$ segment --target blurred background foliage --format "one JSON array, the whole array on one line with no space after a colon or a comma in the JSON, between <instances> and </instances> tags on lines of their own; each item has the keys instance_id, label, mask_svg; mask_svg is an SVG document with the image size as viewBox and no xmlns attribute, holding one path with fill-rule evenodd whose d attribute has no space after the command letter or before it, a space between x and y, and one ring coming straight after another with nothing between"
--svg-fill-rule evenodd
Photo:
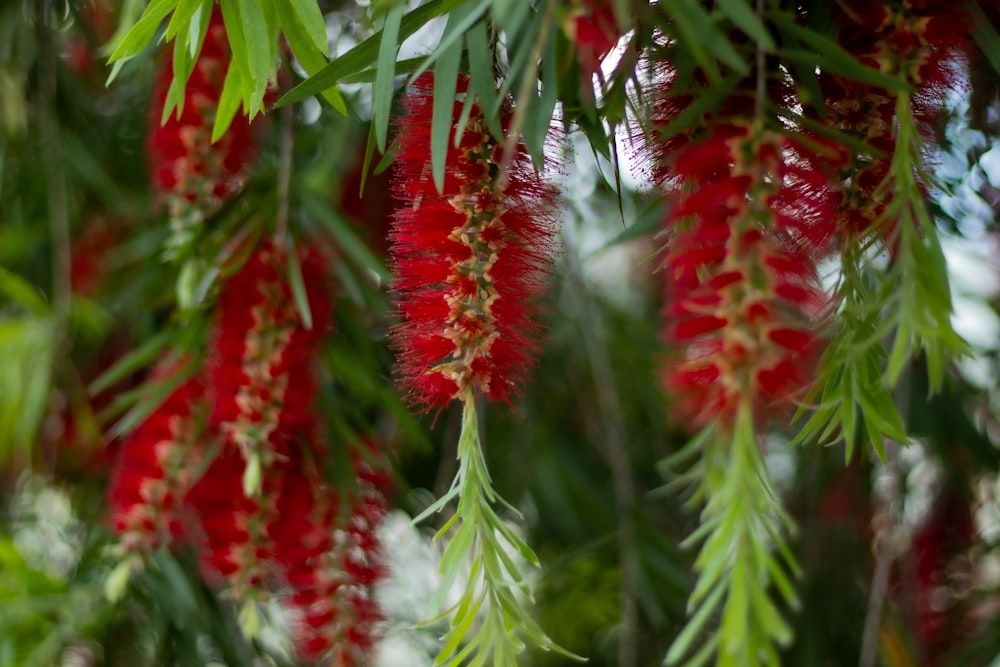
<instances>
[{"instance_id":1,"label":"blurred background foliage","mask_svg":"<svg viewBox=\"0 0 1000 667\"><path fill-rule=\"evenodd\" d=\"M249 642L240 636L232 606L206 589L189 554L161 552L114 603L104 593L113 565L104 494L120 435L143 416L145 369L167 345L196 349L204 342L206 308L174 311L177 267L159 261L165 231L150 192L145 153L155 48L136 58L108 88L103 46L110 38L123 9L109 0L4 3L0 7L0 667L292 664L280 632ZM582 140L564 175L569 199L561 258L552 273L545 309L549 336L532 379L512 411L490 405L484 417L490 467L498 490L526 515L521 525L545 565L534 584L541 624L557 643L588 658L594 667L618 665L626 642L636 665L656 665L684 623L693 553L678 546L698 521L658 464L688 438L671 426L656 370L664 352L658 325L660 296L653 270L658 204L627 177L618 193L609 156L592 156ZM1000 115L997 72L981 61L945 130L953 152L940 158L949 176L936 196L939 221L964 272L994 288L972 296L971 328L989 333L940 394L929 399L921 364L911 366L900 397L912 439L887 467L859 457L845 467L841 448L788 448L781 433L768 440L768 463L799 529L792 542L802 565L802 608L791 614L796 640L785 652L785 664L812 667L856 665L872 603L883 605L877 644L882 663L891 667L997 664L1000 647L1000 449L1000 355L996 212L1000 206ZM412 416L392 387L392 353L387 349L386 234L391 205L386 173L370 174L360 197L370 119L328 113L312 101L295 108L294 232L334 251L338 286L334 330L324 350L321 400L331 440L375 432L398 450L396 505L412 517L446 489L453 472L458 410ZM391 574L397 602L386 601L390 639L410 652L380 654L380 665L428 665L438 632L413 629L406 606L432 588L399 539L387 547L405 565ZM212 221L224 229L273 209L279 123L272 122L252 180ZM403 525L403 530L433 558L426 532ZM567 665L564 657L532 655L531 665ZM892 566L878 578L882 549L890 549ZM365 87L342 85L347 98L365 96ZM610 128L584 120L591 134Z\"/></svg>"}]
</instances>

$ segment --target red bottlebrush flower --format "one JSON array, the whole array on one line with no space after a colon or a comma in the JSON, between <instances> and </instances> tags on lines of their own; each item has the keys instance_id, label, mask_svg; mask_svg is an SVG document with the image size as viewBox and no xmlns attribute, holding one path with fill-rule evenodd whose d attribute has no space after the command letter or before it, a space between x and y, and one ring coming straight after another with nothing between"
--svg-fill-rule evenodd
<instances>
[{"instance_id":1,"label":"red bottlebrush flower","mask_svg":"<svg viewBox=\"0 0 1000 667\"><path fill-rule=\"evenodd\" d=\"M602 59L613 49L621 36L621 31L618 26L610 3L606 0L582 0L581 12L565 24L564 31L576 46L580 65L582 82L585 89L590 85L591 77L599 71Z\"/></svg>"},{"instance_id":2,"label":"red bottlebrush flower","mask_svg":"<svg viewBox=\"0 0 1000 667\"><path fill-rule=\"evenodd\" d=\"M218 300L219 322L213 345L213 356L209 368L214 399L211 422L223 435L226 447L237 449L248 459L256 456L265 467L286 456L298 439L310 440L313 427L313 396L317 388L312 366L318 344L328 324L331 305L319 254L308 250L297 250L313 323L312 329L305 328L289 283L286 251L265 240L253 253L242 268L224 284Z\"/></svg>"},{"instance_id":3,"label":"red bottlebrush flower","mask_svg":"<svg viewBox=\"0 0 1000 667\"><path fill-rule=\"evenodd\" d=\"M151 551L174 540L184 538L184 528L177 510L190 484L198 452L197 425L203 391L201 383L195 378L178 387L132 434L120 452L112 473L108 493L110 511L113 527L121 536L121 545L124 551ZM167 381L169 373L158 373L161 381Z\"/></svg>"},{"instance_id":4,"label":"red bottlebrush flower","mask_svg":"<svg viewBox=\"0 0 1000 667\"><path fill-rule=\"evenodd\" d=\"M266 595L267 587L276 576L274 557L275 547L267 528L281 519L276 499L289 483L290 467L275 465L263 477L261 493L254 497L247 497L243 489L243 460L237 451L223 449L188 494L186 503L200 519L199 530L192 540L197 548L204 577L211 584L224 587L238 601L254 600Z\"/></svg>"},{"instance_id":5,"label":"red bottlebrush flower","mask_svg":"<svg viewBox=\"0 0 1000 667\"><path fill-rule=\"evenodd\" d=\"M237 116L226 133L215 143L211 143L211 135L231 55L221 13L216 5L213 11L200 54L188 79L181 112L172 111L165 123L161 123L170 85L174 75L172 59L166 58L154 90L154 103L150 111L150 128L148 153L153 183L166 203L175 237L171 243L181 246L188 242L194 227L214 212L222 201L239 191L254 151L254 129L242 115Z\"/></svg>"},{"instance_id":6,"label":"red bottlebrush flower","mask_svg":"<svg viewBox=\"0 0 1000 667\"><path fill-rule=\"evenodd\" d=\"M101 216L95 216L88 221L74 238L71 247L71 271L70 276L73 292L91 298L99 289L106 269L108 253L120 236L122 226Z\"/></svg>"},{"instance_id":7,"label":"red bottlebrush flower","mask_svg":"<svg viewBox=\"0 0 1000 667\"><path fill-rule=\"evenodd\" d=\"M393 330L394 346L399 350L402 381L414 403L426 406L441 406L470 388L496 399L508 400L525 375L537 345L532 301L542 289L543 266L550 262L556 214L553 189L546 185L522 147L511 157L505 180L501 181L502 147L485 126L479 107L475 103L458 148L449 139L443 192L438 194L431 179L428 159L432 110L430 76L420 78L405 99L406 112L400 123L395 193L403 205L395 215L392 233L396 302L402 322ZM454 106L457 118L462 105Z\"/></svg>"},{"instance_id":8,"label":"red bottlebrush flower","mask_svg":"<svg viewBox=\"0 0 1000 667\"><path fill-rule=\"evenodd\" d=\"M374 597L374 587L385 575L382 548L376 532L386 510L384 492L388 485L388 476L356 456L354 466L357 483L356 493L347 495L340 501L334 491L322 487L315 478L304 474L290 480L278 501L278 511L283 520L270 525L271 535L276 546L276 559L291 590L288 603L297 612L299 619L292 631L300 653L308 660L324 658L324 663L346 667L369 664L382 617Z\"/></svg>"},{"instance_id":9,"label":"red bottlebrush flower","mask_svg":"<svg viewBox=\"0 0 1000 667\"><path fill-rule=\"evenodd\" d=\"M852 1L837 5L844 11L838 15L841 45L863 63L905 79L916 91L911 98L912 111L925 138L933 139L933 125L941 118L946 92L960 85L957 80L960 64L970 58L973 48L969 29L970 17L962 7L936 0L918 0L897 6L882 2L869 3ZM865 154L855 154L851 164L842 171L837 215L841 222L838 234L845 243L856 243L857 237L876 234L891 244L896 232L895 221L881 219L887 203L884 197L875 197L876 189L888 175L891 158L896 148L894 135L896 104L895 96L877 88L825 73L820 78L827 113L824 122L867 143L875 150Z\"/></svg>"},{"instance_id":10,"label":"red bottlebrush flower","mask_svg":"<svg viewBox=\"0 0 1000 667\"><path fill-rule=\"evenodd\" d=\"M699 426L714 418L731 421L742 403L749 402L759 414L788 407L793 396L804 389L811 378L807 372L818 343L817 322L824 314L826 298L816 281L815 259L829 243L832 227L827 220L831 207L829 181L820 166L824 159L789 140L751 131L743 124L718 120L711 124L704 139L688 141L664 164L657 165L662 183L679 195L667 218L671 234L664 270L668 297L664 312L669 325L668 338L681 349L679 358L666 371L666 386L675 395L681 415Z\"/></svg>"}]
</instances>

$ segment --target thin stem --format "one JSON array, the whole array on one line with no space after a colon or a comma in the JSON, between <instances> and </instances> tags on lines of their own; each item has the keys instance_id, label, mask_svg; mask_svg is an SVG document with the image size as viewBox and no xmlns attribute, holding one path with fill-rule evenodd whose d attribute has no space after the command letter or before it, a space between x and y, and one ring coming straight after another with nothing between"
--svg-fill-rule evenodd
<instances>
[{"instance_id":1,"label":"thin stem","mask_svg":"<svg viewBox=\"0 0 1000 667\"><path fill-rule=\"evenodd\" d=\"M47 0L37 0L35 25L39 52L39 74L38 105L43 159L46 165L47 181L47 200L50 234L53 248L52 269L53 324L52 355L52 367L43 372L50 372L53 379L59 376L68 354L69 340L69 325L72 303L72 268L69 211L63 148L59 124L56 115L58 87L58 51L50 29L47 25L46 13L49 9ZM47 452L50 463L55 464L56 449Z\"/></svg>"},{"instance_id":2,"label":"thin stem","mask_svg":"<svg viewBox=\"0 0 1000 667\"><path fill-rule=\"evenodd\" d=\"M278 204L275 234L276 245L284 247L288 234L288 228L290 205L290 186L293 162L294 136L294 110L292 105L288 105L281 110L281 131L278 176Z\"/></svg>"},{"instance_id":3,"label":"thin stem","mask_svg":"<svg viewBox=\"0 0 1000 667\"><path fill-rule=\"evenodd\" d=\"M877 641L893 563L897 559L895 535L898 525L896 518L899 502L900 482L897 461L898 444L889 440L886 444L886 461L884 469L890 480L883 503L882 511L874 517L877 545L876 560L865 618L859 667L875 667L877 658Z\"/></svg>"},{"instance_id":4,"label":"thin stem","mask_svg":"<svg viewBox=\"0 0 1000 667\"><path fill-rule=\"evenodd\" d=\"M754 114L756 119L760 122L763 118L765 106L766 84L766 55L764 47L761 42L757 42L755 55L756 63L756 94ZM763 24L765 9L765 0L757 0L755 10L756 14Z\"/></svg>"},{"instance_id":5,"label":"thin stem","mask_svg":"<svg viewBox=\"0 0 1000 667\"><path fill-rule=\"evenodd\" d=\"M601 428L605 442L608 461L611 469L618 527L619 555L621 574L621 622L619 634L618 667L635 667L637 663L637 642L639 618L638 599L638 584L639 574L635 556L637 537L635 513L636 486L622 426L621 402L617 390L607 347L600 335L600 323L593 313L592 300L580 297L584 292L578 258L575 253L566 253L568 273L576 284L569 292L578 301L583 323L580 329L594 382Z\"/></svg>"}]
</instances>

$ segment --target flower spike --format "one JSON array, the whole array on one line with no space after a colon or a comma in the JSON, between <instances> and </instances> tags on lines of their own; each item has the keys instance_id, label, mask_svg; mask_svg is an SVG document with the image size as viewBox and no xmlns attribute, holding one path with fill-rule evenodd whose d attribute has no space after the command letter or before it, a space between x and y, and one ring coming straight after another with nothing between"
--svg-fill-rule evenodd
<instances>
[{"instance_id":1,"label":"flower spike","mask_svg":"<svg viewBox=\"0 0 1000 667\"><path fill-rule=\"evenodd\" d=\"M510 160L503 155L503 141L491 135L478 103L472 101L468 121L458 141L454 139L463 104L455 102L442 192L435 190L427 158L431 131L433 79L428 75L417 80L407 97L400 133L395 193L404 206L396 214L392 233L396 299L402 322L392 332L400 357L403 384L414 404L427 408L444 406L457 397L464 405L458 450L459 470L449 491L414 521L420 521L457 499L457 511L435 537L449 537L441 565L444 582L465 581L460 601L440 616L454 615L436 664L454 667L464 664L515 667L527 643L576 658L554 644L531 618L524 597L530 595L518 566L507 553L518 552L535 566L538 558L495 511L495 504L507 505L492 488L478 429L477 403L481 396L508 402L526 374L537 345L532 299L538 295L553 243L555 215L554 193L539 177L522 145ZM447 595L450 583L438 595Z\"/></svg>"}]
</instances>

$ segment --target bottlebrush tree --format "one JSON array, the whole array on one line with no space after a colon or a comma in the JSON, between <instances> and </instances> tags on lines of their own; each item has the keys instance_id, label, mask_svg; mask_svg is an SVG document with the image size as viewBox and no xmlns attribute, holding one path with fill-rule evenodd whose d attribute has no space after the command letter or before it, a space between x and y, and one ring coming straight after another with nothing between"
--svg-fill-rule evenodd
<instances>
[{"instance_id":1,"label":"bottlebrush tree","mask_svg":"<svg viewBox=\"0 0 1000 667\"><path fill-rule=\"evenodd\" d=\"M987 665L998 655L997 360L1000 356L995 218L1000 175L992 142L1000 133L1000 12L985 0L425 0L188 0L40 2L0 8L0 462L5 512L0 523L0 665L556 665L587 661L595 665Z\"/></svg>"}]
</instances>

